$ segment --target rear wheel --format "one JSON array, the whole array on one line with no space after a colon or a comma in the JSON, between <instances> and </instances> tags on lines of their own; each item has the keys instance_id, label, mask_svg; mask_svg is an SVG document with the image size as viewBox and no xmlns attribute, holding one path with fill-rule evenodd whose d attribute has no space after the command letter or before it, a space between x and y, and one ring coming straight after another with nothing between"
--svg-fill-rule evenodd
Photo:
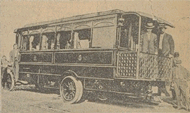
<instances>
[{"instance_id":1,"label":"rear wheel","mask_svg":"<svg viewBox=\"0 0 190 113\"><path fill-rule=\"evenodd\" d=\"M68 76L66 77L61 81L60 88L60 94L63 100L63 102L68 103L74 103L78 102L81 98L83 93L83 88L82 84L80 80L76 80L76 78L72 76Z\"/></svg>"}]
</instances>

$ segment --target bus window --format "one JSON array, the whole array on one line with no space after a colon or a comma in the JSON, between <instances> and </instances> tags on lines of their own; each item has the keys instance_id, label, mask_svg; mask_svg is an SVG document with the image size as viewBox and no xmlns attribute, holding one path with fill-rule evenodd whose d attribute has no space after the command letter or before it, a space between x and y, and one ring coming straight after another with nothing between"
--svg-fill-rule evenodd
<instances>
[{"instance_id":1,"label":"bus window","mask_svg":"<svg viewBox=\"0 0 190 113\"><path fill-rule=\"evenodd\" d=\"M40 46L40 35L38 34L34 34L36 35L30 35L29 40L29 50L39 50Z\"/></svg>"},{"instance_id":2,"label":"bus window","mask_svg":"<svg viewBox=\"0 0 190 113\"><path fill-rule=\"evenodd\" d=\"M91 33L91 29L81 29L83 30L78 30L74 32L74 37L73 41L74 43L73 42L74 49L83 48L89 48L90 46L90 41Z\"/></svg>"},{"instance_id":3,"label":"bus window","mask_svg":"<svg viewBox=\"0 0 190 113\"><path fill-rule=\"evenodd\" d=\"M24 35L23 37L23 41L22 50L25 50L23 51L29 50L29 40L28 36Z\"/></svg>"},{"instance_id":4,"label":"bus window","mask_svg":"<svg viewBox=\"0 0 190 113\"><path fill-rule=\"evenodd\" d=\"M57 36L57 48L60 49L71 49L71 31L62 31L58 33Z\"/></svg>"},{"instance_id":5,"label":"bus window","mask_svg":"<svg viewBox=\"0 0 190 113\"><path fill-rule=\"evenodd\" d=\"M124 15L123 18L125 19L124 21L124 25L121 30L120 45L120 47L124 47L129 49L130 50L136 50L136 46L138 42L139 26L139 20L138 16L137 16L133 14L126 14L128 15Z\"/></svg>"},{"instance_id":6,"label":"bus window","mask_svg":"<svg viewBox=\"0 0 190 113\"><path fill-rule=\"evenodd\" d=\"M42 35L42 48L41 49L43 50L54 49L55 43L55 38L54 40L55 34L53 33L46 33Z\"/></svg>"},{"instance_id":7,"label":"bus window","mask_svg":"<svg viewBox=\"0 0 190 113\"><path fill-rule=\"evenodd\" d=\"M114 27L100 27L98 28L94 28L93 31L93 37L92 44L92 48L113 48L115 43L115 38L116 32Z\"/></svg>"}]
</instances>

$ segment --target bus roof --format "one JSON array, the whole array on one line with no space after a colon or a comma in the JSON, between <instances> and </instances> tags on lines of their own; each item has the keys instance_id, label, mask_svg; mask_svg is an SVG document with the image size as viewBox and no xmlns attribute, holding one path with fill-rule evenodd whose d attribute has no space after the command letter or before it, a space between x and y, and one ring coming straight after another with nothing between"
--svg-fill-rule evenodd
<instances>
[{"instance_id":1,"label":"bus roof","mask_svg":"<svg viewBox=\"0 0 190 113\"><path fill-rule=\"evenodd\" d=\"M138 14L136 15L147 17L157 21L158 23L162 23L167 25L171 27L175 27L172 24L162 19L157 17L150 14L145 13L141 12L137 12L131 11L124 12L123 10L115 9L116 10L103 11L101 12L91 13L79 15L74 16L70 17L63 18L49 21L40 22L36 23L28 24L21 28L16 29L15 32L20 29L21 31L21 29L25 29L35 27L45 26L50 24L54 24L63 22L77 20L82 19L95 17L100 16L110 15L115 14L128 14L126 13Z\"/></svg>"}]
</instances>

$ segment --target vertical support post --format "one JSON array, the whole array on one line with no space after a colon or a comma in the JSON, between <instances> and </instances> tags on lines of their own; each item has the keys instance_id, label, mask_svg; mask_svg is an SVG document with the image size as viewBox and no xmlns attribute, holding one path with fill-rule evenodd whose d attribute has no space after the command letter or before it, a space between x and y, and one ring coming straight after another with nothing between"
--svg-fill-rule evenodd
<instances>
[{"instance_id":1,"label":"vertical support post","mask_svg":"<svg viewBox=\"0 0 190 113\"><path fill-rule=\"evenodd\" d=\"M121 26L119 26L118 28L118 32L117 35L118 33L117 44L118 44L117 47L121 46L120 45L121 32Z\"/></svg>"},{"instance_id":2,"label":"vertical support post","mask_svg":"<svg viewBox=\"0 0 190 113\"><path fill-rule=\"evenodd\" d=\"M140 39L141 25L141 16L139 16L139 30L138 39L138 43L137 56L137 68L136 75L136 79L139 79L139 71L140 65L139 67L140 59Z\"/></svg>"},{"instance_id":3,"label":"vertical support post","mask_svg":"<svg viewBox=\"0 0 190 113\"><path fill-rule=\"evenodd\" d=\"M74 32L74 25L72 23L71 35L71 47L74 48L74 44L73 39L74 41L74 34L73 36Z\"/></svg>"},{"instance_id":4,"label":"vertical support post","mask_svg":"<svg viewBox=\"0 0 190 113\"><path fill-rule=\"evenodd\" d=\"M41 50L42 46L42 36L43 28L41 26L40 31L40 38L39 36L40 40L40 45L39 50Z\"/></svg>"},{"instance_id":5,"label":"vertical support post","mask_svg":"<svg viewBox=\"0 0 190 113\"><path fill-rule=\"evenodd\" d=\"M92 42L93 34L93 20L91 23L91 29L90 27L91 31L90 40L89 48L93 47L92 46Z\"/></svg>"},{"instance_id":6,"label":"vertical support post","mask_svg":"<svg viewBox=\"0 0 190 113\"><path fill-rule=\"evenodd\" d=\"M28 46L30 48L27 48L27 46L26 47L26 51L27 49L30 50L31 50L30 43L30 38L29 34L30 36L29 32L29 28L27 31L27 36L29 43L28 42L29 46Z\"/></svg>"},{"instance_id":7,"label":"vertical support post","mask_svg":"<svg viewBox=\"0 0 190 113\"><path fill-rule=\"evenodd\" d=\"M23 42L24 44L23 40L23 36L21 30L19 34L20 34L20 50L24 50L22 49L23 47Z\"/></svg>"},{"instance_id":8,"label":"vertical support post","mask_svg":"<svg viewBox=\"0 0 190 113\"><path fill-rule=\"evenodd\" d=\"M55 26L55 30L53 31L55 31L54 38L54 49L57 49L57 42L56 44L57 40L57 36L56 38L57 34L57 26Z\"/></svg>"}]
</instances>

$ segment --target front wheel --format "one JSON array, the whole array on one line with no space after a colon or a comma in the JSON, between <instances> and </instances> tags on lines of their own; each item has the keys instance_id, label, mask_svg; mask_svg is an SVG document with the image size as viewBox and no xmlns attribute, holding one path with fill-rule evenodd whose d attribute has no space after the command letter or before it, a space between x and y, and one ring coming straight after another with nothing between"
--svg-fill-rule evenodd
<instances>
[{"instance_id":1,"label":"front wheel","mask_svg":"<svg viewBox=\"0 0 190 113\"><path fill-rule=\"evenodd\" d=\"M83 92L83 88L82 84L80 80L76 80L76 78L72 76L68 76L66 77L61 81L60 88L60 94L63 100L63 102L68 103L75 103L79 101L82 97Z\"/></svg>"},{"instance_id":2,"label":"front wheel","mask_svg":"<svg viewBox=\"0 0 190 113\"><path fill-rule=\"evenodd\" d=\"M12 91L14 87L15 83L14 78L12 72L7 72L6 78L7 78L6 82L7 84L6 85L8 90Z\"/></svg>"}]
</instances>

